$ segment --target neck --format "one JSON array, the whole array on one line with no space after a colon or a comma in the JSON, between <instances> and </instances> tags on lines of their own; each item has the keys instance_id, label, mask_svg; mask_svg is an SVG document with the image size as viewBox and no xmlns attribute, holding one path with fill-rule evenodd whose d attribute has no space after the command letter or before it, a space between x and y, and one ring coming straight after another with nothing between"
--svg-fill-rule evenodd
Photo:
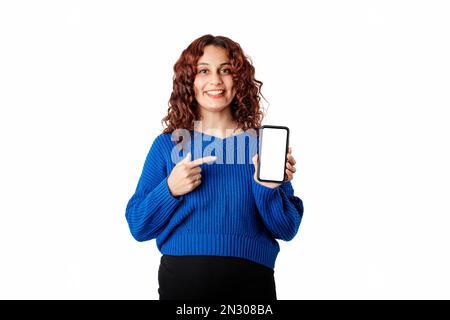
<instances>
[{"instance_id":1,"label":"neck","mask_svg":"<svg viewBox=\"0 0 450 320\"><path fill-rule=\"evenodd\" d=\"M234 120L228 107L220 112L206 112L202 113L202 117L200 121L195 121L194 126L194 130L207 134L222 137L226 137L232 134L238 133L243 130L238 128L238 122Z\"/></svg>"}]
</instances>

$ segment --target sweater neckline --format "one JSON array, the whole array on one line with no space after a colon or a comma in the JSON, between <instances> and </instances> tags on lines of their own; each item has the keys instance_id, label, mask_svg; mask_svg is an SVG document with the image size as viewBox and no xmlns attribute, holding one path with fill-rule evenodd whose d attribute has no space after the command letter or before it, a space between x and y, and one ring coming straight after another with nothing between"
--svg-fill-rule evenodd
<instances>
[{"instance_id":1,"label":"sweater neckline","mask_svg":"<svg viewBox=\"0 0 450 320\"><path fill-rule=\"evenodd\" d=\"M192 130L195 132L193 133L202 134L204 136L212 137L216 139L217 140L222 140L220 141L226 140L233 137L237 137L238 136L246 133L246 131L241 132L239 133L224 137L220 137L213 135L208 134L197 130Z\"/></svg>"}]
</instances>

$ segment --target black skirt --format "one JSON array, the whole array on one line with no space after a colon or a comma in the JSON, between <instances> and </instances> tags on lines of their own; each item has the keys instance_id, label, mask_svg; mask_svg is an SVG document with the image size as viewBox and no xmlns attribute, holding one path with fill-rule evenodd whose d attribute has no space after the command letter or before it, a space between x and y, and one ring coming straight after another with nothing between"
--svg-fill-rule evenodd
<instances>
[{"instance_id":1,"label":"black skirt","mask_svg":"<svg viewBox=\"0 0 450 320\"><path fill-rule=\"evenodd\" d=\"M197 255L193 256L180 256L162 255L158 273L159 289L158 289L160 300L198 300L221 301L225 300L270 301L276 300L276 293L274 275L273 269L246 259L231 257Z\"/></svg>"}]
</instances>

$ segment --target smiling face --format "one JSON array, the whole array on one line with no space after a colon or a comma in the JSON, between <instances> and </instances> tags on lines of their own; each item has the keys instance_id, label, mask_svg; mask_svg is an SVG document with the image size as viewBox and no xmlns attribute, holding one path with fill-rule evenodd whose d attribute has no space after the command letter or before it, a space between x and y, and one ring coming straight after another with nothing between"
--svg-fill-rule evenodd
<instances>
[{"instance_id":1,"label":"smiling face","mask_svg":"<svg viewBox=\"0 0 450 320\"><path fill-rule=\"evenodd\" d=\"M235 95L235 89L233 85L233 79L231 69L231 65L226 50L220 47L209 45L204 47L204 52L198 61L197 66L197 71L194 83L194 87L195 97L199 105L200 109L205 109L205 111L222 111L229 107Z\"/></svg>"}]
</instances>

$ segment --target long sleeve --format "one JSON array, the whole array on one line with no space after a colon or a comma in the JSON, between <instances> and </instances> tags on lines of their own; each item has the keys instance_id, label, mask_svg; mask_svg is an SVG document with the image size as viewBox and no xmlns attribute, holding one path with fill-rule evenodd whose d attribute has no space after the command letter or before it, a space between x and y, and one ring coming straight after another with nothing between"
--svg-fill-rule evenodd
<instances>
[{"instance_id":1,"label":"long sleeve","mask_svg":"<svg viewBox=\"0 0 450 320\"><path fill-rule=\"evenodd\" d=\"M162 151L163 145L162 136L158 136L154 141L146 158L142 172L136 189L134 194L128 202L126 209L126 218L132 235L138 241L143 241L155 239L169 220L171 215L185 196L173 197L167 185L166 165Z\"/></svg>"},{"instance_id":2,"label":"long sleeve","mask_svg":"<svg viewBox=\"0 0 450 320\"><path fill-rule=\"evenodd\" d=\"M288 241L294 238L298 231L303 214L303 204L302 200L294 195L294 191L290 181L283 184L276 188L271 188L261 185L253 180L252 183L252 187L256 205L264 224L274 237L274 238Z\"/></svg>"}]
</instances>

